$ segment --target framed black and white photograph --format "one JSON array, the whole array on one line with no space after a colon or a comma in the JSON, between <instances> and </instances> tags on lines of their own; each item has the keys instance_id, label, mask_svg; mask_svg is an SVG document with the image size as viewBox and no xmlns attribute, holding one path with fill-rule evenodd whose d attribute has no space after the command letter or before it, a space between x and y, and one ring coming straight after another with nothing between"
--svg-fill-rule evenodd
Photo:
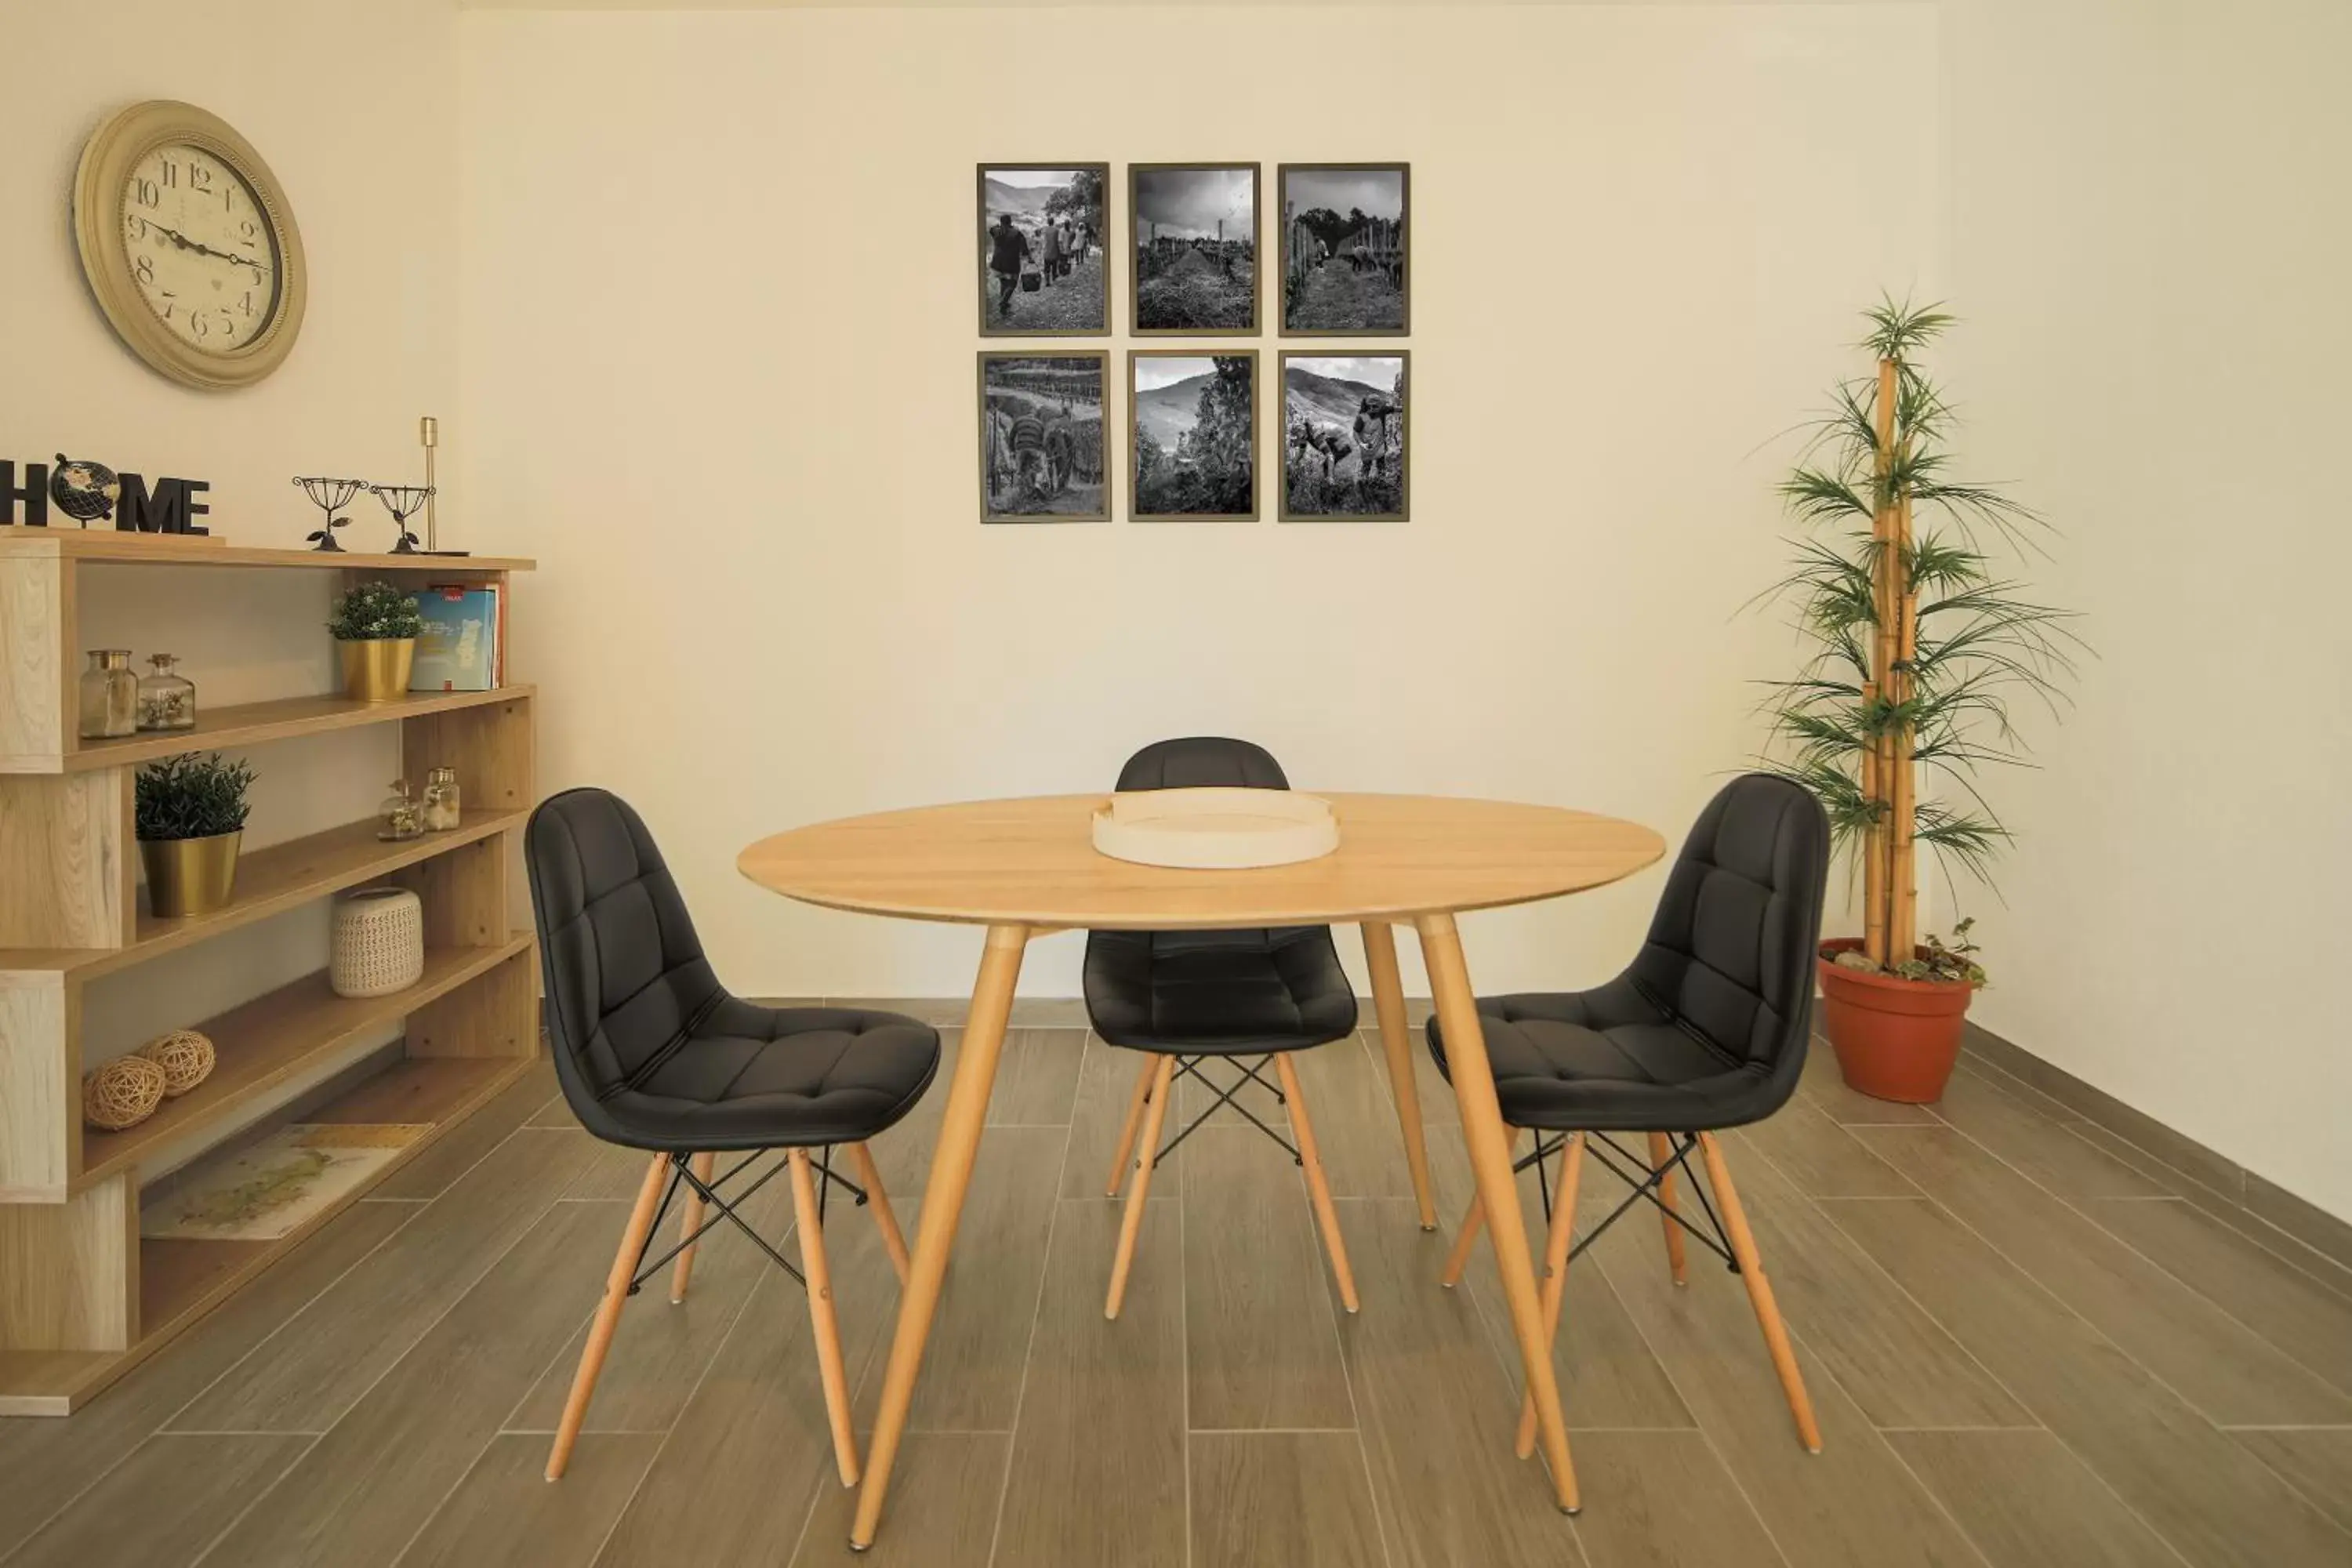
<instances>
[{"instance_id":1,"label":"framed black and white photograph","mask_svg":"<svg viewBox=\"0 0 2352 1568\"><path fill-rule=\"evenodd\" d=\"M1410 328L1409 222L1410 165L1402 163L1283 164L1278 167L1282 294L1282 335L1404 336Z\"/></svg>"},{"instance_id":2,"label":"framed black and white photograph","mask_svg":"<svg viewBox=\"0 0 2352 1568\"><path fill-rule=\"evenodd\" d=\"M1107 335L1109 329L1109 164L1052 165L997 163L978 166L978 220L980 226L980 331L982 336Z\"/></svg>"},{"instance_id":3,"label":"framed black and white photograph","mask_svg":"<svg viewBox=\"0 0 2352 1568\"><path fill-rule=\"evenodd\" d=\"M1284 487L1279 517L1284 521L1406 521L1409 516L1409 353L1343 357L1286 353L1281 355L1283 386Z\"/></svg>"},{"instance_id":4,"label":"framed black and white photograph","mask_svg":"<svg viewBox=\"0 0 2352 1568\"><path fill-rule=\"evenodd\" d=\"M1136 333L1254 334L1259 331L1258 293L1259 164L1144 164L1130 165L1130 207L1134 226L1131 268Z\"/></svg>"},{"instance_id":5,"label":"framed black and white photograph","mask_svg":"<svg viewBox=\"0 0 2352 1568\"><path fill-rule=\"evenodd\" d=\"M1055 354L983 351L979 356L980 471L982 522L1106 521L1109 520L1104 416L1108 355L1103 352Z\"/></svg>"},{"instance_id":6,"label":"framed black and white photograph","mask_svg":"<svg viewBox=\"0 0 2352 1568\"><path fill-rule=\"evenodd\" d=\"M1129 518L1134 521L1202 520L1253 521L1256 520L1256 352L1196 355L1179 351L1129 351L1130 479Z\"/></svg>"}]
</instances>

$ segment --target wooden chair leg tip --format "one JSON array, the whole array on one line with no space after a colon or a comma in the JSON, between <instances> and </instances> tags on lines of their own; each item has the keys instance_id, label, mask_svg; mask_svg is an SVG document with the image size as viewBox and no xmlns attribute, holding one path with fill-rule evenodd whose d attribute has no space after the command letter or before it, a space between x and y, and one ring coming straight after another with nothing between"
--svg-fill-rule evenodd
<instances>
[{"instance_id":1,"label":"wooden chair leg tip","mask_svg":"<svg viewBox=\"0 0 2352 1568\"><path fill-rule=\"evenodd\" d=\"M1419 1228L1424 1233L1435 1233L1439 1227L1433 1222L1424 1222L1420 1225Z\"/></svg>"},{"instance_id":2,"label":"wooden chair leg tip","mask_svg":"<svg viewBox=\"0 0 2352 1568\"><path fill-rule=\"evenodd\" d=\"M871 1542L862 1543L852 1538L847 1542L848 1549L853 1553L863 1554L870 1550Z\"/></svg>"}]
</instances>

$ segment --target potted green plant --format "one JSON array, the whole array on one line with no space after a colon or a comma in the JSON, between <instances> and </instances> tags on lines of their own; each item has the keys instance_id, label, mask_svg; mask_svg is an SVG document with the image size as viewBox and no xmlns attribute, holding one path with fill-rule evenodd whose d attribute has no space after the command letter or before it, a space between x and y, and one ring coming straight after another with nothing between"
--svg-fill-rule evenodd
<instances>
[{"instance_id":1,"label":"potted green plant","mask_svg":"<svg viewBox=\"0 0 2352 1568\"><path fill-rule=\"evenodd\" d=\"M406 694L409 686L416 640L424 632L424 621L412 593L382 580L359 583L336 598L329 627L337 643L345 696L369 703L394 700Z\"/></svg>"},{"instance_id":2,"label":"potted green plant","mask_svg":"<svg viewBox=\"0 0 2352 1568\"><path fill-rule=\"evenodd\" d=\"M247 794L257 774L247 763L225 763L218 753L201 756L189 752L142 769L134 781L134 829L147 876L152 914L159 918L181 918L209 913L226 905L232 896L241 836L249 810Z\"/></svg>"},{"instance_id":3,"label":"potted green plant","mask_svg":"<svg viewBox=\"0 0 2352 1568\"><path fill-rule=\"evenodd\" d=\"M1916 849L1924 843L1948 867L1980 881L2009 835L1979 792L1979 770L2022 760L2010 703L2023 695L2055 716L2078 641L2064 612L2024 600L1988 552L2027 544L2042 520L1994 487L1959 481L1948 474L1949 405L1915 360L1952 321L1942 310L1885 302L1867 314L1874 375L1840 384L1797 468L1780 488L1791 515L1806 528L1791 571L1769 595L1793 605L1797 626L1814 650L1794 679L1767 683L1773 742L1766 764L1808 788L1823 805L1840 847L1859 862L1864 900L1864 934L1824 942L1819 962L1826 1031L1847 1083L1873 1097L1916 1103L1939 1099L1958 1055L1967 1006L1986 977L1962 920L1950 948L1917 931ZM1940 798L1920 793L1922 773L1949 793Z\"/></svg>"}]
</instances>

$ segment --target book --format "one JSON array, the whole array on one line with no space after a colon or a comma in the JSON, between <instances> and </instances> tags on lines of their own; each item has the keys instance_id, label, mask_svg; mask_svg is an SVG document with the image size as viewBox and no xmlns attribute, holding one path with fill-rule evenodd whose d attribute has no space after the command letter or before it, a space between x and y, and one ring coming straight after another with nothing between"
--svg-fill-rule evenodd
<instances>
[{"instance_id":1,"label":"book","mask_svg":"<svg viewBox=\"0 0 2352 1568\"><path fill-rule=\"evenodd\" d=\"M417 604L425 626L417 642L409 689L413 691L482 691L495 689L502 679L503 599L497 585L452 585L431 586L417 594Z\"/></svg>"}]
</instances>

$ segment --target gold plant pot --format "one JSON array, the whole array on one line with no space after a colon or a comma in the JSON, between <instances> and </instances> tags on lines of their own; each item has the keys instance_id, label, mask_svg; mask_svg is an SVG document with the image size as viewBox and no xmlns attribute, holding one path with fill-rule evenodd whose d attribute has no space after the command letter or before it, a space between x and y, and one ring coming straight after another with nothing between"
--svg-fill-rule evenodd
<instances>
[{"instance_id":1,"label":"gold plant pot","mask_svg":"<svg viewBox=\"0 0 2352 1568\"><path fill-rule=\"evenodd\" d=\"M145 867L152 915L171 920L210 913L228 904L233 893L241 831L210 837L173 840L139 840L139 847Z\"/></svg>"},{"instance_id":2,"label":"gold plant pot","mask_svg":"<svg viewBox=\"0 0 2352 1568\"><path fill-rule=\"evenodd\" d=\"M366 702L382 702L404 699L409 689L415 646L415 638L339 640L337 644L345 696Z\"/></svg>"}]
</instances>

